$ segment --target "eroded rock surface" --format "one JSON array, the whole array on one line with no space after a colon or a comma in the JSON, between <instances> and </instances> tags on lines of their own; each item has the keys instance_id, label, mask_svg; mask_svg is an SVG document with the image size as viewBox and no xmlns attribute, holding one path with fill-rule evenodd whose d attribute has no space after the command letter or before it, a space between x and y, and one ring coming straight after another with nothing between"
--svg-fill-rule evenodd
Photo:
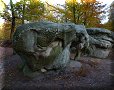
<instances>
[{"instance_id":1,"label":"eroded rock surface","mask_svg":"<svg viewBox=\"0 0 114 90\"><path fill-rule=\"evenodd\" d=\"M46 70L55 69L61 69L65 67L66 67L69 62L70 50L72 42L77 42L79 43L75 44L79 46L77 50L76 51L80 50L85 47L88 46L89 40L89 36L86 31L86 28L82 25L76 25L71 23L61 24L50 22L41 21L41 22L30 23L22 25L17 28L15 34L14 32L13 43L14 49L19 56L20 54L21 59L23 60L24 64L22 67L24 71L28 71L26 69L28 68L35 72L36 71L38 71L42 69L48 69Z\"/></svg>"},{"instance_id":2,"label":"eroded rock surface","mask_svg":"<svg viewBox=\"0 0 114 90\"><path fill-rule=\"evenodd\" d=\"M87 28L87 29L82 25L78 25L71 23L56 23L44 21L42 21L38 22L30 23L19 26L14 34L13 39L13 45L14 49L18 55L20 55L21 58L23 62L23 64L21 67L24 73L33 72L35 72L40 71L45 72L49 70L53 70L62 69L69 65L70 59L79 60L79 58L80 56L85 54L99 58L104 58L108 57L109 54L111 49L112 49L114 42L114 33L108 30L100 28ZM90 52L88 53L87 54L87 49Z\"/></svg>"},{"instance_id":3,"label":"eroded rock surface","mask_svg":"<svg viewBox=\"0 0 114 90\"><path fill-rule=\"evenodd\" d=\"M90 49L90 56L93 56L99 58L104 58L108 57L109 54L111 49L112 49L112 48L114 44L114 32L112 32L106 29L100 28L88 28L86 29L88 34L89 34L89 39L90 47L89 45Z\"/></svg>"}]
</instances>

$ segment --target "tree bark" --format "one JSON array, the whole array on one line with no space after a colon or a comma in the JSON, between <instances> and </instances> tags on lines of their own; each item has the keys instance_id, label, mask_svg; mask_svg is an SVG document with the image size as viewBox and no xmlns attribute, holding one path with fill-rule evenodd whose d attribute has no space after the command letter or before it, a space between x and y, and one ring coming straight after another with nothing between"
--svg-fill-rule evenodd
<instances>
[{"instance_id":1,"label":"tree bark","mask_svg":"<svg viewBox=\"0 0 114 90\"><path fill-rule=\"evenodd\" d=\"M22 17L22 24L24 24L25 16L25 0L23 0L23 7L22 14L23 12Z\"/></svg>"},{"instance_id":2,"label":"tree bark","mask_svg":"<svg viewBox=\"0 0 114 90\"><path fill-rule=\"evenodd\" d=\"M11 11L12 17L11 24L11 28L10 39L12 39L12 37L15 27L15 17L14 8L12 0L10 0Z\"/></svg>"},{"instance_id":3,"label":"tree bark","mask_svg":"<svg viewBox=\"0 0 114 90\"><path fill-rule=\"evenodd\" d=\"M73 21L76 25L76 21L75 10L76 10L75 5L75 1L73 0Z\"/></svg>"}]
</instances>

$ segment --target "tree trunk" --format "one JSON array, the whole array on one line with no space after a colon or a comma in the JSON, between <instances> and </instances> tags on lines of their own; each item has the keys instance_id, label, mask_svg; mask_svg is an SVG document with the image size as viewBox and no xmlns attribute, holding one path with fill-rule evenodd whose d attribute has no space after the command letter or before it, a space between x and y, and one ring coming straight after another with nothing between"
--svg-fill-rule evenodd
<instances>
[{"instance_id":1,"label":"tree trunk","mask_svg":"<svg viewBox=\"0 0 114 90\"><path fill-rule=\"evenodd\" d=\"M83 23L86 27L87 23L87 16L85 11L84 16L84 21Z\"/></svg>"},{"instance_id":2,"label":"tree trunk","mask_svg":"<svg viewBox=\"0 0 114 90\"><path fill-rule=\"evenodd\" d=\"M14 32L15 26L15 17L12 17L11 29L10 38L11 40Z\"/></svg>"},{"instance_id":3,"label":"tree trunk","mask_svg":"<svg viewBox=\"0 0 114 90\"><path fill-rule=\"evenodd\" d=\"M11 28L10 39L12 39L12 37L15 27L15 17L14 8L12 0L10 0L11 11L12 17L11 24Z\"/></svg>"},{"instance_id":4,"label":"tree trunk","mask_svg":"<svg viewBox=\"0 0 114 90\"><path fill-rule=\"evenodd\" d=\"M66 1L65 2L65 21L67 24L67 15L68 13L67 12Z\"/></svg>"},{"instance_id":5,"label":"tree trunk","mask_svg":"<svg viewBox=\"0 0 114 90\"><path fill-rule=\"evenodd\" d=\"M75 5L75 1L73 0L73 21L76 25L76 21L75 10L76 10Z\"/></svg>"},{"instance_id":6,"label":"tree trunk","mask_svg":"<svg viewBox=\"0 0 114 90\"><path fill-rule=\"evenodd\" d=\"M22 17L22 24L24 24L25 16L25 0L23 0L23 7L22 14L23 12Z\"/></svg>"}]
</instances>

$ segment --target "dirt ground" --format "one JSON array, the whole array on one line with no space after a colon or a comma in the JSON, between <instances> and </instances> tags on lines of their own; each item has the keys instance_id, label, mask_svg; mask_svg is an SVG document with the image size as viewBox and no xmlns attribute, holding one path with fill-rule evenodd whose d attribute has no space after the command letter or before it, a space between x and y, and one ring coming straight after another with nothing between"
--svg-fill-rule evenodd
<instances>
[{"instance_id":1,"label":"dirt ground","mask_svg":"<svg viewBox=\"0 0 114 90\"><path fill-rule=\"evenodd\" d=\"M0 86L2 89L3 90L114 90L113 86L113 80L112 80L114 76L111 74L112 68L112 63L114 63L114 61L111 59L98 59L90 57L81 57L81 58L83 65L84 69L85 67L85 72L81 74L82 73L78 73L78 75L76 70L75 72L75 68L72 68L68 67L65 69L61 71L52 71L44 73L39 73L37 77L31 78L24 76L22 72L18 70L18 64L21 64L22 62L19 56L18 55L14 55L12 54L13 52L11 48L1 48L0 46ZM99 62L94 64L92 65L94 66L82 61L90 61L88 60L97 61ZM6 56L6 58L4 57L2 56ZM5 53L2 52L4 51Z\"/></svg>"}]
</instances>

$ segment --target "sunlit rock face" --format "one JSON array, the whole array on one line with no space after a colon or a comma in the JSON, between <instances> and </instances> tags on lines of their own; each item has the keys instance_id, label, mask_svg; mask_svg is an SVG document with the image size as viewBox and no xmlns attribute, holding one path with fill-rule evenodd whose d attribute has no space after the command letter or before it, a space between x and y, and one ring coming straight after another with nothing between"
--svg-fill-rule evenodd
<instances>
[{"instance_id":1,"label":"sunlit rock face","mask_svg":"<svg viewBox=\"0 0 114 90\"><path fill-rule=\"evenodd\" d=\"M67 66L69 62L70 50L72 45L71 45L73 41L77 42L80 41L82 41L77 44L80 44L83 48L87 46L89 42L89 36L86 31L86 28L82 25L77 25L70 23L66 23L62 24L50 22L45 21L41 21L41 22L30 23L22 25L17 28L15 34L14 32L13 41L13 45L14 49L16 52L22 59L25 65L26 65L33 71L37 71L43 69L41 68L45 68L47 70L57 69L61 69Z\"/></svg>"},{"instance_id":2,"label":"sunlit rock face","mask_svg":"<svg viewBox=\"0 0 114 90\"><path fill-rule=\"evenodd\" d=\"M87 31L89 35L90 50L90 56L92 56L100 58L104 58L108 57L109 54L111 49L112 49L114 42L114 33L106 29L100 28L87 28Z\"/></svg>"}]
</instances>

